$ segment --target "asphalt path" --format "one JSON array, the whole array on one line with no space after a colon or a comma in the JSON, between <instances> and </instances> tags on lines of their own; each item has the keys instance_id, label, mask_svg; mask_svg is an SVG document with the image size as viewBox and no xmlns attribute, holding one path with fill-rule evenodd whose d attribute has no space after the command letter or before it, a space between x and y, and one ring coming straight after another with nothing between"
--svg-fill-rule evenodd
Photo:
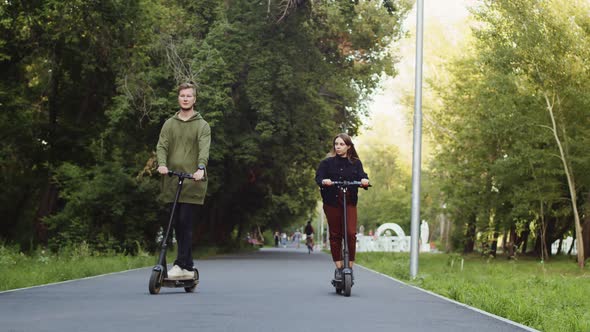
<instances>
[{"instance_id":1,"label":"asphalt path","mask_svg":"<svg viewBox=\"0 0 590 332\"><path fill-rule=\"evenodd\" d=\"M469 331L485 332L514 331L535 331L526 327L445 299L359 266L355 268L355 283L350 297L337 295L330 283L334 268L330 256L323 253L308 254L303 247L266 249L251 253L221 256L196 262L200 275L200 283L194 293L185 293L184 288L162 288L158 295L149 295L148 284L151 268L144 268L67 282L0 293L0 331L143 331L175 332L186 331L279 331L283 332L322 331L429 331L446 332Z\"/></svg>"}]
</instances>

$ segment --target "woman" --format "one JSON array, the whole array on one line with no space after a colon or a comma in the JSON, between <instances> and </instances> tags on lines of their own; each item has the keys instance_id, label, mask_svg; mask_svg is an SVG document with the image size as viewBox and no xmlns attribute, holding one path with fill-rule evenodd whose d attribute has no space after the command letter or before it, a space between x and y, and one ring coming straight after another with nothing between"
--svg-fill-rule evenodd
<instances>
[{"instance_id":1,"label":"woman","mask_svg":"<svg viewBox=\"0 0 590 332\"><path fill-rule=\"evenodd\" d=\"M336 267L334 279L338 281L342 279L343 260L342 256L343 224L343 198L339 189L333 185L333 181L360 181L365 190L369 185L368 175L364 172L362 164L349 135L341 133L334 138L331 150L327 158L321 161L316 173L316 183L320 186L323 203L323 208L326 215L329 227L329 238L332 257ZM347 190L347 237L350 262L348 267L352 268L355 257L356 241L357 211L356 207L358 199L358 188L352 187Z\"/></svg>"}]
</instances>

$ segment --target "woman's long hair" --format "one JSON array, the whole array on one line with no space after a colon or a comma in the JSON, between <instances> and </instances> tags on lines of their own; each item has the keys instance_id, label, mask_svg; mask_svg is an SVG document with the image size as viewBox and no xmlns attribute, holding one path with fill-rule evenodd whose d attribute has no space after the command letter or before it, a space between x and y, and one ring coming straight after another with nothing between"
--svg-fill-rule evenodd
<instances>
[{"instance_id":1,"label":"woman's long hair","mask_svg":"<svg viewBox=\"0 0 590 332\"><path fill-rule=\"evenodd\" d=\"M356 160L360 160L358 153L357 153L351 138L348 134L342 133L340 133L334 137L331 149L329 153L328 154L329 157L333 157L337 155L334 146L337 138L341 138L344 142L349 148L347 151L347 157L351 162L355 162Z\"/></svg>"}]
</instances>

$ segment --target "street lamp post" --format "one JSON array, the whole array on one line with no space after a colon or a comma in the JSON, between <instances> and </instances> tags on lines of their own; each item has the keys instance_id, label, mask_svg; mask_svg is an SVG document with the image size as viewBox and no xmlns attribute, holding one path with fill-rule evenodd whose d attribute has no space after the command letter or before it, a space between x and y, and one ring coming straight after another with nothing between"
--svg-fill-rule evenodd
<instances>
[{"instance_id":1,"label":"street lamp post","mask_svg":"<svg viewBox=\"0 0 590 332\"><path fill-rule=\"evenodd\" d=\"M423 52L423 40L424 0L417 0L416 50L415 85L415 105L413 135L413 155L412 178L411 227L410 260L410 275L411 279L415 279L418 272L418 246L419 230L420 208L421 151L422 121L422 74Z\"/></svg>"}]
</instances>

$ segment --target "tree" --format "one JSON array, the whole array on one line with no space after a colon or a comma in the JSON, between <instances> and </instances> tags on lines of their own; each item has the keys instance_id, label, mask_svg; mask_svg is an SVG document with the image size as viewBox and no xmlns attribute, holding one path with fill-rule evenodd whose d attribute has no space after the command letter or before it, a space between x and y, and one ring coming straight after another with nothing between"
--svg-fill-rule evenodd
<instances>
[{"instance_id":1,"label":"tree","mask_svg":"<svg viewBox=\"0 0 590 332\"><path fill-rule=\"evenodd\" d=\"M579 2L548 1L506 1L485 1L473 11L477 21L470 56L455 62L449 67L452 79L445 82L437 90L443 101L444 107L431 113L434 125L431 132L440 144L435 159L435 172L447 185L443 190L453 214L464 213L475 213L480 233L488 230L494 234L510 229L511 243L523 243L531 223L535 226L538 254L547 257L547 247L556 239L560 238L568 228L563 222L564 213L574 220L580 242L582 237L576 210L583 204L576 199L588 182L585 174L581 170L588 165L587 150L583 136L587 131L587 96L588 73L585 69L588 29L587 18L579 15L588 6ZM572 179L582 176L581 187ZM462 207L455 209L452 202L457 202ZM516 233L518 229L522 230L521 237ZM577 262L584 262L580 255Z\"/></svg>"},{"instance_id":2,"label":"tree","mask_svg":"<svg viewBox=\"0 0 590 332\"><path fill-rule=\"evenodd\" d=\"M160 210L152 204L137 204L148 200L157 183L153 153L161 123L176 110L174 86L190 79L199 85L197 107L213 128L213 143L209 167L210 190L196 238L222 243L239 239L243 230L256 225L265 228L287 225L305 217L318 200L312 173L342 123L354 134L359 128L365 98L376 88L380 72L393 74L392 57L387 45L401 36L400 23L409 8L407 1L297 2L280 21L276 21L285 8L278 2L263 3L211 0L186 2L151 0L86 2L45 0L31 2L5 1L0 12L0 64L8 75L0 79L2 107L10 107L11 117L3 111L1 129L14 127L15 131L2 149L2 180L6 179L10 196L0 196L2 208L10 213L10 226L35 224L45 235L33 237L33 226L24 233L21 243L50 243L56 247L85 239L98 249L131 250L134 241L149 247L156 230L145 222L155 220ZM87 238L93 231L110 240L110 248L100 247L100 243ZM3 227L2 238L14 239L13 227ZM34 177L44 181L29 181L29 187L19 188L19 183ZM20 216L21 211L39 211L36 216ZM134 225L143 231L125 232ZM15 169L24 169L15 179Z\"/></svg>"},{"instance_id":3,"label":"tree","mask_svg":"<svg viewBox=\"0 0 590 332\"><path fill-rule=\"evenodd\" d=\"M584 164L574 164L572 150L583 151L588 147L578 146L574 147L580 123L579 119L587 119L587 98L583 96L588 86L588 71L585 66L590 48L588 42L588 18L579 14L588 10L588 3L553 1L549 2L529 1L525 4L534 11L523 11L522 3L517 3L510 1L502 1L490 5L490 15L481 15L484 20L497 30L500 23L505 28L503 34L496 38L505 56L499 57L500 61L509 61L510 65L503 68L513 70L518 77L523 79L523 86L545 104L543 113L548 112L551 126L540 124L550 128L563 166L563 173L567 179L566 184L569 189L569 194L578 244L578 265L584 266L584 255L582 229L578 212L578 203L575 176L576 170L583 168ZM518 22L508 23L518 15ZM482 35L491 35L484 28Z\"/></svg>"}]
</instances>

